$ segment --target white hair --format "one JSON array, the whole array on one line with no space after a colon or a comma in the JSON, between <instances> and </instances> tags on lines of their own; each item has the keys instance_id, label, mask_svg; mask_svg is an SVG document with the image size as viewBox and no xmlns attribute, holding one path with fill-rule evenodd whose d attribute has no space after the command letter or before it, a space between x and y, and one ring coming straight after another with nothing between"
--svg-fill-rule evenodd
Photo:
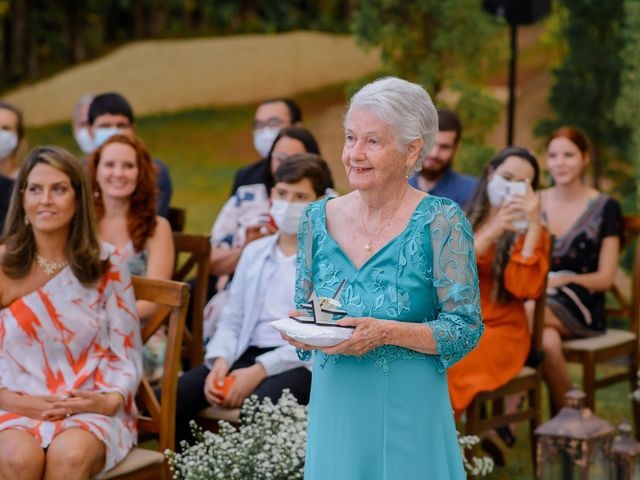
<instances>
[{"instance_id":1,"label":"white hair","mask_svg":"<svg viewBox=\"0 0 640 480\"><path fill-rule=\"evenodd\" d=\"M404 148L411 142L420 138L425 142L411 170L417 172L421 170L423 160L435 144L435 136L438 129L438 118L437 111L429 95L422 86L396 77L384 77L368 84L363 87L351 98L345 117L345 121L351 111L357 109L366 109L375 113L382 121L390 126L398 143Z\"/></svg>"}]
</instances>

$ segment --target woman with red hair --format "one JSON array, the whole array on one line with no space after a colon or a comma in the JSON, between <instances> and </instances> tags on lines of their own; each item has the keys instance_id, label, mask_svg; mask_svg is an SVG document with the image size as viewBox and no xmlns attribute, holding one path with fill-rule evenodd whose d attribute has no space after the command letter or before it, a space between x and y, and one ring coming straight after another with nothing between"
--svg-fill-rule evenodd
<instances>
[{"instance_id":1,"label":"woman with red hair","mask_svg":"<svg viewBox=\"0 0 640 480\"><path fill-rule=\"evenodd\" d=\"M174 249L171 229L167 220L156 215L156 199L157 195L154 165L149 153L141 140L123 135L113 135L93 153L88 162L89 175L95 197L94 201L99 235L102 241L112 244L126 260L131 274L157 279L170 279L174 268ZM153 379L160 376L164 344L155 340L145 346L144 364L147 375ZM155 306L148 301L138 301L136 305L142 323L153 314Z\"/></svg>"},{"instance_id":2,"label":"woman with red hair","mask_svg":"<svg viewBox=\"0 0 640 480\"><path fill-rule=\"evenodd\" d=\"M543 348L545 355L543 370L555 407L560 409L564 404L564 397L571 385L562 349L562 339L567 338L581 338L599 335L605 331L605 292L612 287L617 265L623 228L621 209L617 201L587 185L583 179L590 161L588 140L583 133L572 127L561 127L553 133L547 144L547 164L554 186L543 191L541 196L542 214L549 231L554 237L552 260L548 281L547 300L543 338Z\"/></svg>"}]
</instances>

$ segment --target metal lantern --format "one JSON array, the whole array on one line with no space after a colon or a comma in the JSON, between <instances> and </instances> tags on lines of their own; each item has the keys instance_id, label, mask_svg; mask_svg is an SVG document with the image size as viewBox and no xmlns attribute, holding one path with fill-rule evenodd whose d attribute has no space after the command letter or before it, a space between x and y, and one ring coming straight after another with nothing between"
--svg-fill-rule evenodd
<instances>
[{"instance_id":1,"label":"metal lantern","mask_svg":"<svg viewBox=\"0 0 640 480\"><path fill-rule=\"evenodd\" d=\"M599 418L589 409L584 407L585 394L577 389L573 389L566 394L567 406L560 410L556 416L538 427L535 432L537 437L536 464L536 479L555 480L610 479L610 468L609 459L614 429L609 423Z\"/></svg>"},{"instance_id":2,"label":"metal lantern","mask_svg":"<svg viewBox=\"0 0 640 480\"><path fill-rule=\"evenodd\" d=\"M640 480L640 443L631 437L632 428L627 422L623 422L618 428L618 436L614 438L611 454L612 480Z\"/></svg>"}]
</instances>

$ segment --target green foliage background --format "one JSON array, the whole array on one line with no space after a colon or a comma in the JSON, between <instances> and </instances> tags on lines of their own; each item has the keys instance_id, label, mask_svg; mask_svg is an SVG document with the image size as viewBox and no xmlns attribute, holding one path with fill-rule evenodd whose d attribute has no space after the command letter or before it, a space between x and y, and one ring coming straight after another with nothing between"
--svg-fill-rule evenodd
<instances>
[{"instance_id":1,"label":"green foliage background","mask_svg":"<svg viewBox=\"0 0 640 480\"><path fill-rule=\"evenodd\" d=\"M640 2L636 0L625 0L624 7L624 25L622 34L625 45L621 55L623 64L621 69L620 90L615 111L617 125L625 129L629 132L628 146L626 154L630 160L627 170L631 170L634 175L628 175L625 184L626 190L632 193L626 200L626 205L630 211L640 212L640 76Z\"/></svg>"},{"instance_id":2,"label":"green foliage background","mask_svg":"<svg viewBox=\"0 0 640 480\"><path fill-rule=\"evenodd\" d=\"M464 129L460 152L456 160L456 168L467 173L478 175L494 152L493 148L486 146L485 139L498 123L503 107L500 102L486 93L483 83L490 72L506 60L506 30L503 23L484 12L478 0L417 0L410 2L402 0L359 0L353 15L352 31L364 47L380 47L384 69L380 74L395 75L419 83L430 93L437 107L454 109L461 118ZM446 102L444 93L448 90L446 98L454 98Z\"/></svg>"},{"instance_id":3,"label":"green foliage background","mask_svg":"<svg viewBox=\"0 0 640 480\"><path fill-rule=\"evenodd\" d=\"M628 156L631 129L629 124L617 120L614 108L620 93L622 71L625 67L625 55L621 55L625 42L623 31L625 18L625 3L638 5L636 0L605 2L598 0L557 0L555 6L555 29L563 57L559 65L553 69L554 82L549 97L549 102L555 114L555 118L542 120L536 127L536 134L546 138L559 126L568 125L575 126L586 133L592 143L592 175L596 186L605 175L615 183L621 199L636 190L630 179Z\"/></svg>"}]
</instances>

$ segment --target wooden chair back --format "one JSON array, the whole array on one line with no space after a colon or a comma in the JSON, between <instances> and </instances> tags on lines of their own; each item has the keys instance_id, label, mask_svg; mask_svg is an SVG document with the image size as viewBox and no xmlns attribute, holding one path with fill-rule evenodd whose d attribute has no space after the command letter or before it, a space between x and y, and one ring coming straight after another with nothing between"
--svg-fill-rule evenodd
<instances>
[{"instance_id":1,"label":"wooden chair back","mask_svg":"<svg viewBox=\"0 0 640 480\"><path fill-rule=\"evenodd\" d=\"M132 281L136 299L149 301L158 305L159 309L145 324L141 332L143 344L163 326L167 326L167 342L164 363L161 397L159 401L148 379L143 376L136 398L140 411L138 419L138 427L140 431L153 433L159 436L159 450L175 449L175 425L177 382L180 369L181 344L189 295L189 287L186 283L164 280L155 280L143 277L133 276Z\"/></svg>"},{"instance_id":2,"label":"wooden chair back","mask_svg":"<svg viewBox=\"0 0 640 480\"><path fill-rule=\"evenodd\" d=\"M618 304L615 308L607 308L606 313L608 317L616 317L628 319L629 327L617 328L609 324L607 330L601 335L586 338L570 339L563 342L563 351L567 362L580 364L582 368L582 386L585 393L585 406L596 411L596 392L601 389L620 382L628 381L632 392L637 386L637 372L640 365L639 359L640 319L640 240L640 215L624 216L624 241L621 249L623 256L626 249L633 247L632 258L632 268L629 288L622 288L617 281L609 291ZM636 436L640 436L640 403L631 400ZM599 365L614 364L618 367L597 370Z\"/></svg>"},{"instance_id":3,"label":"wooden chair back","mask_svg":"<svg viewBox=\"0 0 640 480\"><path fill-rule=\"evenodd\" d=\"M169 221L172 231L177 232L183 232L185 227L186 219L186 210L181 208L171 207L169 210L169 214L167 220Z\"/></svg>"},{"instance_id":4,"label":"wooden chair back","mask_svg":"<svg viewBox=\"0 0 640 480\"><path fill-rule=\"evenodd\" d=\"M195 270L195 282L192 292L192 303L190 324L184 331L182 356L191 369L202 363L204 354L203 343L203 313L207 298L207 288L209 280L210 258L211 245L208 236L192 234L174 233L173 237L175 251L176 265L172 279L178 281L186 281L188 276ZM179 263L179 254L187 254L184 262Z\"/></svg>"},{"instance_id":5,"label":"wooden chair back","mask_svg":"<svg viewBox=\"0 0 640 480\"><path fill-rule=\"evenodd\" d=\"M618 284L614 283L610 291L618 306L606 309L606 313L608 317L615 317L628 318L630 321L630 330L635 334L637 338L640 338L640 241L638 241L640 236L640 215L626 215L623 220L624 224L624 237L620 252L624 252L628 248L633 247L632 262L630 277L631 284L629 293L624 293L622 287Z\"/></svg>"},{"instance_id":6,"label":"wooden chair back","mask_svg":"<svg viewBox=\"0 0 640 480\"><path fill-rule=\"evenodd\" d=\"M543 355L542 342L545 316L547 280L545 276L541 295L535 301L532 324L529 360L530 366L524 366L517 376L504 385L492 391L478 393L466 411L467 419L465 429L466 435L477 435L514 422L529 421L530 452L535 474L536 447L535 430L540 423L541 403L542 367ZM524 395L528 401L513 413L505 411L506 398L513 395Z\"/></svg>"}]
</instances>

